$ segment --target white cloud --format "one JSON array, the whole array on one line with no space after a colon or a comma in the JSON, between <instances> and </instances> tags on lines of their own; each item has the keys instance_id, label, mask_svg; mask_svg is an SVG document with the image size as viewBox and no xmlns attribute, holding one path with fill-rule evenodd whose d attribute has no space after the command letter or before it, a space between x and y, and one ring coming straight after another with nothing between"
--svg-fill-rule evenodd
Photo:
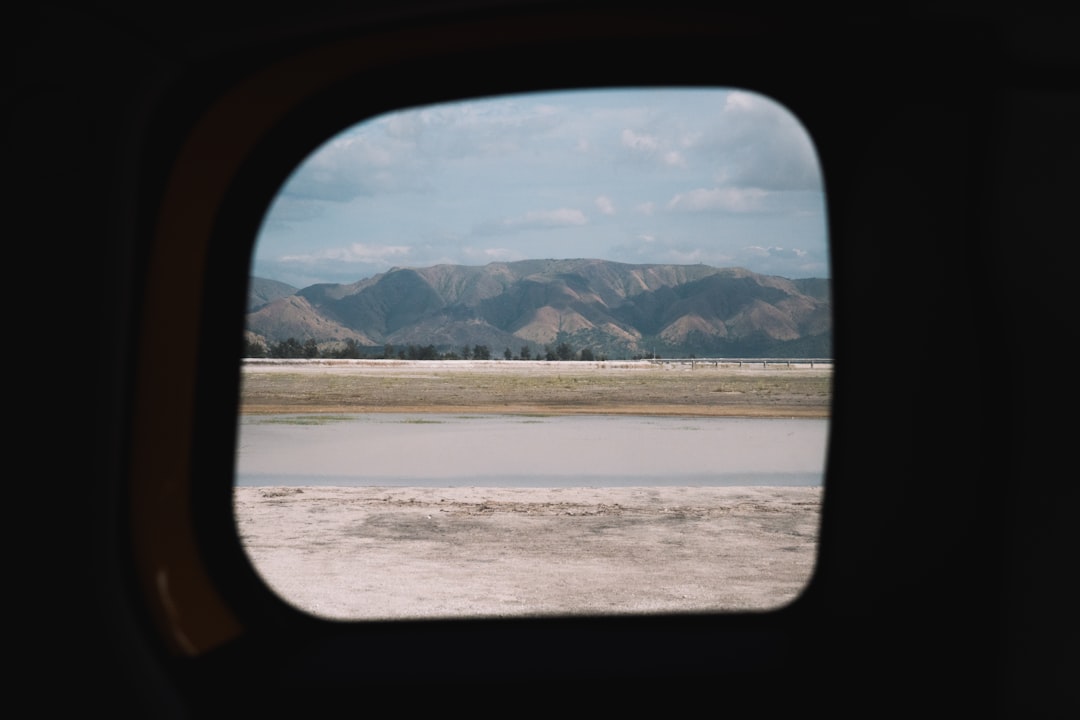
<instances>
[{"instance_id":1,"label":"white cloud","mask_svg":"<svg viewBox=\"0 0 1080 720\"><path fill-rule=\"evenodd\" d=\"M720 266L736 261L749 269L810 268L827 267L821 181L813 147L800 123L770 98L750 92L684 93L612 92L509 97L401 111L356 126L326 144L295 172L268 212L255 260L261 269L338 278L382 271L392 265L426 266L442 261L480 263L559 254L650 262L699 262ZM789 246L805 247L810 255L801 258Z\"/></svg>"},{"instance_id":2,"label":"white cloud","mask_svg":"<svg viewBox=\"0 0 1080 720\"><path fill-rule=\"evenodd\" d=\"M508 226L524 228L531 227L552 227L575 226L587 224L587 218L582 211L570 208L559 208L561 209L530 211L519 217L506 220L504 224Z\"/></svg>"},{"instance_id":3,"label":"white cloud","mask_svg":"<svg viewBox=\"0 0 1080 720\"><path fill-rule=\"evenodd\" d=\"M698 130L685 132L676 144L687 154L689 166L713 168L713 181L720 186L756 187L768 190L821 190L820 170L812 140L797 118L782 106L766 96L740 91L734 91L727 94L717 113L709 115L710 121Z\"/></svg>"},{"instance_id":4,"label":"white cloud","mask_svg":"<svg viewBox=\"0 0 1080 720\"><path fill-rule=\"evenodd\" d=\"M411 251L410 246L368 245L360 243L354 243L347 247L339 248L326 248L310 254L284 256L279 259L283 262L306 262L322 260L331 260L349 263L370 263L384 261L409 255Z\"/></svg>"},{"instance_id":5,"label":"white cloud","mask_svg":"<svg viewBox=\"0 0 1080 720\"><path fill-rule=\"evenodd\" d=\"M421 186L409 173L408 144L388 141L374 142L368 135L348 135L331 141L307 158L287 182L284 192L290 197L332 202L347 202L359 196Z\"/></svg>"},{"instance_id":6,"label":"white cloud","mask_svg":"<svg viewBox=\"0 0 1080 720\"><path fill-rule=\"evenodd\" d=\"M621 134L620 139L622 146L631 150L633 154L639 158L646 158L668 168L685 168L688 164L687 159L679 149L672 149L672 145L679 144L683 147L687 147L685 140L679 141L661 135L640 133L630 129L624 129Z\"/></svg>"},{"instance_id":7,"label":"white cloud","mask_svg":"<svg viewBox=\"0 0 1080 720\"><path fill-rule=\"evenodd\" d=\"M483 265L495 261L503 261L512 259L513 253L509 248L489 247L481 247L469 245L463 245L457 247L444 249L444 253L440 258L439 262L424 262L425 266L444 264Z\"/></svg>"},{"instance_id":8,"label":"white cloud","mask_svg":"<svg viewBox=\"0 0 1080 720\"><path fill-rule=\"evenodd\" d=\"M760 246L747 246L742 249L742 254L762 258L776 258L788 260L801 260L807 256L807 251L795 248L786 248L775 246L764 247Z\"/></svg>"},{"instance_id":9,"label":"white cloud","mask_svg":"<svg viewBox=\"0 0 1080 720\"><path fill-rule=\"evenodd\" d=\"M722 267L732 264L733 256L725 246L719 243L703 242L687 239L649 233L640 233L612 248L624 262L653 263L690 264L702 263Z\"/></svg>"},{"instance_id":10,"label":"white cloud","mask_svg":"<svg viewBox=\"0 0 1080 720\"><path fill-rule=\"evenodd\" d=\"M702 131L694 131L682 135L678 143L680 147L687 148L692 148L700 142L703 135Z\"/></svg>"},{"instance_id":11,"label":"white cloud","mask_svg":"<svg viewBox=\"0 0 1080 720\"><path fill-rule=\"evenodd\" d=\"M731 110L742 111L751 111L761 107L762 101L754 94L736 90L729 93L725 99L725 111Z\"/></svg>"},{"instance_id":12,"label":"white cloud","mask_svg":"<svg viewBox=\"0 0 1080 720\"><path fill-rule=\"evenodd\" d=\"M704 262L705 254L701 249L695 249L686 251L675 248L671 248L666 251L667 258L667 262L674 264L695 264L700 262Z\"/></svg>"},{"instance_id":13,"label":"white cloud","mask_svg":"<svg viewBox=\"0 0 1080 720\"><path fill-rule=\"evenodd\" d=\"M499 247L478 248L472 247L468 247L462 249L462 254L466 262L474 262L478 264L485 264L489 262L508 261L523 259L520 253L509 248Z\"/></svg>"},{"instance_id":14,"label":"white cloud","mask_svg":"<svg viewBox=\"0 0 1080 720\"><path fill-rule=\"evenodd\" d=\"M265 218L263 231L283 231L291 229L294 225L314 220L323 215L324 211L323 204L311 199L301 198L280 194L274 200Z\"/></svg>"},{"instance_id":15,"label":"white cloud","mask_svg":"<svg viewBox=\"0 0 1080 720\"><path fill-rule=\"evenodd\" d=\"M654 152L660 149L660 141L654 136L636 133L629 129L624 129L621 134L621 141L624 146L635 150L649 152Z\"/></svg>"},{"instance_id":16,"label":"white cloud","mask_svg":"<svg viewBox=\"0 0 1080 720\"><path fill-rule=\"evenodd\" d=\"M532 104L521 99L496 99L488 101L475 101L434 106L421 110L417 114L421 132L417 137L418 149L428 158L471 158L499 156L514 152L529 144L537 137L557 126L560 121L558 107L542 102Z\"/></svg>"},{"instance_id":17,"label":"white cloud","mask_svg":"<svg viewBox=\"0 0 1080 720\"><path fill-rule=\"evenodd\" d=\"M668 210L694 212L711 211L744 212L759 210L762 206L762 201L769 195L766 191L756 188L717 188L709 189L699 188L686 193L677 194L667 205Z\"/></svg>"},{"instance_id":18,"label":"white cloud","mask_svg":"<svg viewBox=\"0 0 1080 720\"><path fill-rule=\"evenodd\" d=\"M522 215L493 222L486 222L475 226L474 233L480 235L490 235L536 229L543 229L581 226L588 223L588 218L581 210L570 208L560 208L551 210L538 210L526 212Z\"/></svg>"},{"instance_id":19,"label":"white cloud","mask_svg":"<svg viewBox=\"0 0 1080 720\"><path fill-rule=\"evenodd\" d=\"M663 157L663 163L670 167L685 167L687 163L685 157L677 151L667 151Z\"/></svg>"},{"instance_id":20,"label":"white cloud","mask_svg":"<svg viewBox=\"0 0 1080 720\"><path fill-rule=\"evenodd\" d=\"M732 260L736 264L764 274L775 275L790 278L813 277L827 277L829 273L829 263L824 255L801 248L753 245L740 248Z\"/></svg>"},{"instance_id":21,"label":"white cloud","mask_svg":"<svg viewBox=\"0 0 1080 720\"><path fill-rule=\"evenodd\" d=\"M410 112L396 112L384 118L382 122L387 135L393 138L404 139L412 141L419 137L423 130L423 122L421 117L418 113Z\"/></svg>"}]
</instances>

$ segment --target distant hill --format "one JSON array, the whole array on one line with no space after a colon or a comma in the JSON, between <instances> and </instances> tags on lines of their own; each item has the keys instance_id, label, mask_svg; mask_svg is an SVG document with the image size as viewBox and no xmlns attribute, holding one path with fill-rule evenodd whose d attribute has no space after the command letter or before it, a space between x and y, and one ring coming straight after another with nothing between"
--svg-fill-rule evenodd
<instances>
[{"instance_id":1,"label":"distant hill","mask_svg":"<svg viewBox=\"0 0 1080 720\"><path fill-rule=\"evenodd\" d=\"M275 300L293 295L297 292L298 288L279 281L255 277L250 278L247 309L249 313L256 311L266 305Z\"/></svg>"},{"instance_id":2,"label":"distant hill","mask_svg":"<svg viewBox=\"0 0 1080 720\"><path fill-rule=\"evenodd\" d=\"M661 356L831 357L830 281L826 279L793 279L757 274L741 268L720 268L703 265L633 264L589 259L496 262L481 266L441 265L423 268L396 268L353 284L317 284L288 293L289 285L253 277L247 324L249 335L271 343L293 338L303 342L311 338L322 344L351 339L363 347L430 345L444 351L485 344L497 355L509 347L515 355L526 344L535 352L562 342L614 358L654 352Z\"/></svg>"}]
</instances>

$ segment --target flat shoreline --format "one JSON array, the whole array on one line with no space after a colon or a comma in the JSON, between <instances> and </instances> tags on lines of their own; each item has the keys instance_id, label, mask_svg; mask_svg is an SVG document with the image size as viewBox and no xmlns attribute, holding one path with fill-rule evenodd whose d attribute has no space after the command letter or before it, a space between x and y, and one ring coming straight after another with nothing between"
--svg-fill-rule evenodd
<instances>
[{"instance_id":1,"label":"flat shoreline","mask_svg":"<svg viewBox=\"0 0 1080 720\"><path fill-rule=\"evenodd\" d=\"M240 414L427 412L470 412L488 414L601 414L828 418L831 407L832 365L777 362L772 364L671 361L667 362L631 361L613 362L324 360L247 362L242 366Z\"/></svg>"}]
</instances>

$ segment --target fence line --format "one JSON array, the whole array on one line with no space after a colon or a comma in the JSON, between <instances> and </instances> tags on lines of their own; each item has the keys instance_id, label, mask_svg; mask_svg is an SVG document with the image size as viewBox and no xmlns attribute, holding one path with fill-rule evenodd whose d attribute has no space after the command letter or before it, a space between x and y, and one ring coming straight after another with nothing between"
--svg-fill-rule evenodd
<instances>
[{"instance_id":1,"label":"fence line","mask_svg":"<svg viewBox=\"0 0 1080 720\"><path fill-rule=\"evenodd\" d=\"M466 366L490 367L508 364L516 366L533 365L556 368L561 365L572 364L584 364L609 367L625 367L655 365L680 365L695 368L699 366L752 368L789 367L831 368L834 361L830 358L649 358L638 360L507 360L503 359L481 360L404 360L393 358L363 358L353 359L331 358L243 358L242 363L249 366L301 365L312 366L396 366L421 364L443 365L449 368Z\"/></svg>"},{"instance_id":2,"label":"fence line","mask_svg":"<svg viewBox=\"0 0 1080 720\"><path fill-rule=\"evenodd\" d=\"M699 365L725 366L750 367L759 366L766 369L770 366L807 366L811 368L822 367L831 367L833 363L833 358L655 358L648 361L657 364L666 364L689 365L693 368Z\"/></svg>"}]
</instances>

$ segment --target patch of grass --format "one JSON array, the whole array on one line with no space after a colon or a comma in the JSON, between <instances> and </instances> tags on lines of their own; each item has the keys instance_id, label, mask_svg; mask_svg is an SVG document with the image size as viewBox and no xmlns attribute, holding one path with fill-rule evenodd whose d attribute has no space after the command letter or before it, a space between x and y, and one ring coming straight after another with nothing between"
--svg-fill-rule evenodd
<instances>
[{"instance_id":1,"label":"patch of grass","mask_svg":"<svg viewBox=\"0 0 1080 720\"><path fill-rule=\"evenodd\" d=\"M413 418L400 421L404 424L441 424L445 421L419 418Z\"/></svg>"},{"instance_id":2,"label":"patch of grass","mask_svg":"<svg viewBox=\"0 0 1080 720\"><path fill-rule=\"evenodd\" d=\"M354 419L353 417L344 415L323 415L286 416L277 416L257 419L253 422L260 424L310 425L324 425L336 422L349 421Z\"/></svg>"},{"instance_id":3,"label":"patch of grass","mask_svg":"<svg viewBox=\"0 0 1080 720\"><path fill-rule=\"evenodd\" d=\"M302 374L246 371L241 395L243 414L290 412L306 415L318 413L348 414L353 407L361 416L372 408L413 413L417 407L429 408L425 412L449 412L464 417L471 407L535 408L594 407L600 412L613 407L638 407L641 414L650 414L650 407L662 408L665 415L673 406L713 410L727 407L768 412L771 407L787 403L827 410L831 391L831 371L745 368L700 366L693 372L658 369L574 371L570 366L542 372L508 363L496 373L449 370L429 375L387 369L376 372L314 372ZM315 421L278 421L314 424Z\"/></svg>"}]
</instances>

